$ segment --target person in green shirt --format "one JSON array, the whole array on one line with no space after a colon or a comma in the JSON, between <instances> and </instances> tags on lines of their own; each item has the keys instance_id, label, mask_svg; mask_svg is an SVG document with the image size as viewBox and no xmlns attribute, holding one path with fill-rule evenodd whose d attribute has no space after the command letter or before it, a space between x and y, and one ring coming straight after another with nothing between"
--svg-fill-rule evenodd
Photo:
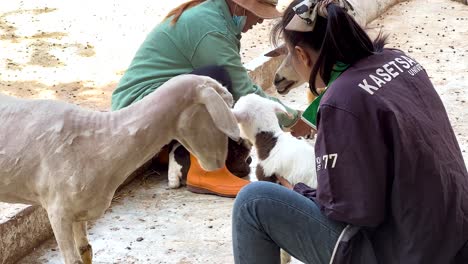
<instances>
[{"instance_id":1,"label":"person in green shirt","mask_svg":"<svg viewBox=\"0 0 468 264\"><path fill-rule=\"evenodd\" d=\"M252 93L280 102L276 98L266 95L261 87L253 83L241 61L240 50L241 33L249 31L252 27L266 19L280 17L281 13L276 10L277 0L191 0L172 10L162 22L154 28L141 45L129 67L112 95L112 110L117 110L125 107L141 99L155 90L170 79L176 76L189 73L208 76L214 78L227 87L236 101L242 96ZM196 158L192 156L187 179L189 190L201 193L207 193L230 197L235 197L241 188L249 182L234 175L225 167L217 171L208 172L201 169ZM292 127L299 120L299 113L295 110L287 108L290 115L279 116L280 126L287 128Z\"/></svg>"}]
</instances>

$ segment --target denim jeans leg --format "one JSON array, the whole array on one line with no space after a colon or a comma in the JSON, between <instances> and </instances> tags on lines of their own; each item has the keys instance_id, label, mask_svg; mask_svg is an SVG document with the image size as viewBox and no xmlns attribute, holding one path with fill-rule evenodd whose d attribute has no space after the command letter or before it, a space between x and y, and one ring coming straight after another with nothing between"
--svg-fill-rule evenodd
<instances>
[{"instance_id":1,"label":"denim jeans leg","mask_svg":"<svg viewBox=\"0 0 468 264\"><path fill-rule=\"evenodd\" d=\"M299 260L305 263L328 263L330 259L336 242L341 232L345 228L345 224L333 221L326 218L314 202L301 195L276 184L265 182L254 182L243 188L237 197L234 206L232 218L233 245L235 264L269 264L280 263L280 247Z\"/></svg>"}]
</instances>

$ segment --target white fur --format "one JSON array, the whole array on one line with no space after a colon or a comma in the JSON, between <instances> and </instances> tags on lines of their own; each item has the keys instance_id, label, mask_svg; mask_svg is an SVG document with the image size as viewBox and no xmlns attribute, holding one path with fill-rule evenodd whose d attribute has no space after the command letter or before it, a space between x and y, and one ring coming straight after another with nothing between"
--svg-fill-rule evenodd
<instances>
[{"instance_id":1,"label":"white fur","mask_svg":"<svg viewBox=\"0 0 468 264\"><path fill-rule=\"evenodd\" d=\"M47 100L26 100L0 95L0 201L16 203L37 204L46 209L57 241L66 264L91 264L92 252L88 244L86 229L86 221L100 217L109 206L116 190L130 174L150 159L166 144L174 139L199 158L201 165L210 171L224 166L227 154L227 135L236 140L239 138L239 129L228 105L232 105L233 99L227 90L211 78L191 75L185 75L174 78L140 101L119 111L111 112L99 112L87 110L63 102ZM210 137L199 137L208 133Z\"/></svg>"},{"instance_id":2,"label":"white fur","mask_svg":"<svg viewBox=\"0 0 468 264\"><path fill-rule=\"evenodd\" d=\"M177 148L181 145L177 143L170 152L169 154L168 171L168 187L172 189L175 189L180 187L181 186L182 172L182 165L178 164L175 158L175 154L173 150L177 149Z\"/></svg>"},{"instance_id":3,"label":"white fur","mask_svg":"<svg viewBox=\"0 0 468 264\"><path fill-rule=\"evenodd\" d=\"M294 137L289 133L282 132L275 113L286 111L282 105L254 94L241 97L234 107L233 112L237 119L240 125L241 131L254 145L258 147L255 137L259 132L272 132L278 139L276 144L265 160L259 160L258 162L263 168L265 175L270 176L274 174L282 176L292 184L302 182L312 187L316 187L317 181L315 162L315 151L313 146L307 142Z\"/></svg>"},{"instance_id":4,"label":"white fur","mask_svg":"<svg viewBox=\"0 0 468 264\"><path fill-rule=\"evenodd\" d=\"M283 133L277 134L278 140L275 147L271 151L267 159L258 162L263 168L266 176L275 174L283 177L289 181L293 185L301 182L311 187L316 188L317 184L317 180L315 162L315 151L313 146L304 140L300 140L292 136L291 134L282 132Z\"/></svg>"},{"instance_id":5,"label":"white fur","mask_svg":"<svg viewBox=\"0 0 468 264\"><path fill-rule=\"evenodd\" d=\"M179 164L175 156L175 151L180 148L182 147L180 143L176 143L172 148L169 153L168 166L168 187L172 189L176 189L180 187L182 184L182 178L184 177L183 172L184 164Z\"/></svg>"}]
</instances>

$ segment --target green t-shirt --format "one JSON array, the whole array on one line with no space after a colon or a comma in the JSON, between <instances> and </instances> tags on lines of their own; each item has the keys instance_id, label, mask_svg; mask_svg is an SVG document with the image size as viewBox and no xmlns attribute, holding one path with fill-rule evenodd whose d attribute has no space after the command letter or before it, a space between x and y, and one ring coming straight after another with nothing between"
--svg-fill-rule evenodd
<instances>
[{"instance_id":1,"label":"green t-shirt","mask_svg":"<svg viewBox=\"0 0 468 264\"><path fill-rule=\"evenodd\" d=\"M248 75L241 61L240 53L240 33L233 22L231 14L225 0L209 0L185 11L175 25L171 25L171 19L167 19L155 27L140 47L126 72L120 81L117 88L112 95L112 110L121 109L141 99L155 90L170 79L176 76L189 73L198 68L210 65L216 65L223 66L228 72L232 80L233 90L233 96L236 101L242 96L253 93L281 103L278 99L265 94L262 88L254 84ZM298 111L285 107L294 116L293 120L285 115L279 116L280 124L285 127L292 125L298 118Z\"/></svg>"}]
</instances>

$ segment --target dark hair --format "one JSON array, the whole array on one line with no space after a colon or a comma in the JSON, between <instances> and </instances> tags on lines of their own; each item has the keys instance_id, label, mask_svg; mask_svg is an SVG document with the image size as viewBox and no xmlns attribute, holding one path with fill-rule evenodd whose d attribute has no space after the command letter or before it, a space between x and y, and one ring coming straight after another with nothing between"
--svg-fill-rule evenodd
<instances>
[{"instance_id":1,"label":"dark hair","mask_svg":"<svg viewBox=\"0 0 468 264\"><path fill-rule=\"evenodd\" d=\"M174 25L176 24L183 12L206 1L207 0L193 0L189 1L180 5L169 12L165 19L167 19L171 17L173 17L171 24Z\"/></svg>"},{"instance_id":2,"label":"dark hair","mask_svg":"<svg viewBox=\"0 0 468 264\"><path fill-rule=\"evenodd\" d=\"M313 94L318 95L315 83L318 74L326 84L330 81L330 77L333 67L338 61L343 63L352 65L359 60L375 53L382 51L386 43L387 37L380 32L376 39L373 42L362 27L342 8L334 4L328 5L327 10L328 15L326 19L318 15L313 32L298 32L284 29L295 15L293 8L301 2L301 0L294 0L285 11L283 17L274 27L271 34L272 41L276 46L282 35L286 42L294 46L299 44L307 46L318 52L319 55L312 70L309 80L309 85Z\"/></svg>"}]
</instances>

